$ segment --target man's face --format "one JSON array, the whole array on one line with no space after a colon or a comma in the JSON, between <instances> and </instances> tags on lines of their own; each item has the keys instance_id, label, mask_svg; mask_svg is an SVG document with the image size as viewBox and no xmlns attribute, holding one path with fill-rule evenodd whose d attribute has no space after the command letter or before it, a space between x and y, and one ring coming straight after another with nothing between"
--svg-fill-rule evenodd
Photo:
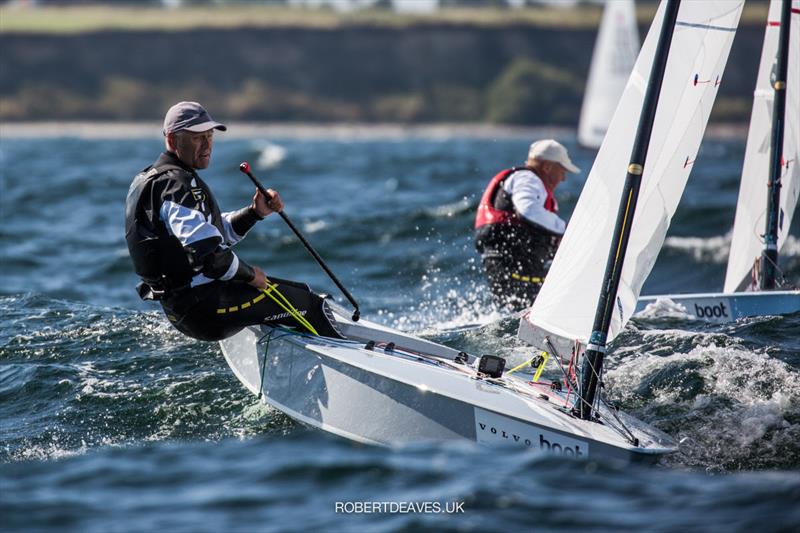
<instances>
[{"instance_id":1,"label":"man's face","mask_svg":"<svg viewBox=\"0 0 800 533\"><path fill-rule=\"evenodd\" d=\"M207 131L197 133L186 131L180 131L169 135L174 135L172 145L176 154L181 161L188 166L194 169L204 169L209 166L213 143L213 129Z\"/></svg>"},{"instance_id":2,"label":"man's face","mask_svg":"<svg viewBox=\"0 0 800 533\"><path fill-rule=\"evenodd\" d=\"M558 178L558 183L560 183L566 180L567 176L567 171L565 167L560 164L556 164L556 169L555 171Z\"/></svg>"},{"instance_id":3,"label":"man's face","mask_svg":"<svg viewBox=\"0 0 800 533\"><path fill-rule=\"evenodd\" d=\"M549 169L550 178L553 184L553 188L557 187L561 182L565 181L567 172L565 167L558 163L554 162L549 162L550 170Z\"/></svg>"}]
</instances>

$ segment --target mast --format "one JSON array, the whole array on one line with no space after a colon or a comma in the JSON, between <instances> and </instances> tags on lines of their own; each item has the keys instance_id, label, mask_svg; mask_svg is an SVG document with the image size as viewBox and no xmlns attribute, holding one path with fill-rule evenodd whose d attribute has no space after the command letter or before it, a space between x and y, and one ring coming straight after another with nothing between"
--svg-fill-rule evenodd
<instances>
[{"instance_id":1,"label":"mast","mask_svg":"<svg viewBox=\"0 0 800 533\"><path fill-rule=\"evenodd\" d=\"M773 83L774 95L770 155L770 174L768 184L768 192L766 226L764 238L765 246L761 255L758 284L758 290L770 290L775 288L778 256L778 231L780 212L780 195L785 116L786 98L786 85L788 66L791 14L791 0L783 0L781 7L780 28L779 33L775 79Z\"/></svg>"},{"instance_id":2,"label":"mast","mask_svg":"<svg viewBox=\"0 0 800 533\"><path fill-rule=\"evenodd\" d=\"M575 411L582 419L590 420L596 392L602 371L602 367L606 349L606 342L633 220L659 97L673 33L681 0L668 0L643 103L642 110L635 138L619 208L591 335L583 360L580 396L576 402Z\"/></svg>"}]
</instances>

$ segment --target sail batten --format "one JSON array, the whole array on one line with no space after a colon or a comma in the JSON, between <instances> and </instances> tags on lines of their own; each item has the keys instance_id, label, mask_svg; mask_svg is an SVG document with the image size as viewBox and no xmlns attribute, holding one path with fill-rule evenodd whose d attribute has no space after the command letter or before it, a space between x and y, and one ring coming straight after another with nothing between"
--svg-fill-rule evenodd
<instances>
[{"instance_id":1,"label":"sail batten","mask_svg":"<svg viewBox=\"0 0 800 533\"><path fill-rule=\"evenodd\" d=\"M621 330L635 310L640 290L655 261L693 165L712 105L717 93L735 32L719 30L737 27L743 1L711 0L702 2L685 2L680 8L671 51L664 70L664 79L650 140L645 167L617 294L612 296L613 312L606 341L610 342ZM591 333L620 199L644 98L647 81L664 17L665 5L662 1L640 53L621 100L583 190L546 280L534 304L521 320L519 335L522 340L541 347L544 335L549 335L555 346L568 352L574 340L586 343Z\"/></svg>"}]
</instances>

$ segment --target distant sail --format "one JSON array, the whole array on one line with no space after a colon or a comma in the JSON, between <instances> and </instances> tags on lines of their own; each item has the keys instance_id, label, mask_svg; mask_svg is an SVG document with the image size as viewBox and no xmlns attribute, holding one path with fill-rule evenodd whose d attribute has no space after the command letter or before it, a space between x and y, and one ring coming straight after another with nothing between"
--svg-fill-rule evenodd
<instances>
[{"instance_id":1,"label":"distant sail","mask_svg":"<svg viewBox=\"0 0 800 533\"><path fill-rule=\"evenodd\" d=\"M613 0L606 2L594 50L580 117L578 132L578 140L581 145L591 148L599 148L601 144L624 90L636 60L639 47L639 40L636 20L634 0Z\"/></svg>"},{"instance_id":2,"label":"distant sail","mask_svg":"<svg viewBox=\"0 0 800 533\"><path fill-rule=\"evenodd\" d=\"M722 77L741 12L743 1L705 0L701 2L685 2L681 5L666 68L635 215L608 337L608 343L618 334L633 314L642 285L652 269L692 168ZM580 197L545 282L533 306L521 319L519 335L522 340L541 347L544 334L563 349L576 340L586 342L591 332L617 213L648 78L665 9L662 1L638 58L632 74Z\"/></svg>"},{"instance_id":3,"label":"distant sail","mask_svg":"<svg viewBox=\"0 0 800 533\"><path fill-rule=\"evenodd\" d=\"M771 0L755 93L733 231L733 235L723 292L729 293L745 289L750 283L751 269L764 248L763 235L765 231L767 203L767 184L769 177L769 162L774 93L771 81L776 64L780 18L780 0ZM779 252L785 242L800 192L800 87L800 0L794 0L792 4L786 97L786 109L784 130L782 183L778 232L778 248Z\"/></svg>"}]
</instances>

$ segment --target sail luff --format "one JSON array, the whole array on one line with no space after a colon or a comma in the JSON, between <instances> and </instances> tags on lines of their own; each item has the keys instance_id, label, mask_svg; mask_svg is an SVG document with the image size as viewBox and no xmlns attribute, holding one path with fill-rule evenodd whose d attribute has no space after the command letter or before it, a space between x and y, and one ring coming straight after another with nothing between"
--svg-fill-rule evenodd
<instances>
[{"instance_id":1,"label":"sail luff","mask_svg":"<svg viewBox=\"0 0 800 533\"><path fill-rule=\"evenodd\" d=\"M765 232L765 245L762 255L760 268L759 285L759 290L769 290L775 288L778 256L778 221L780 205L782 162L786 99L786 86L788 70L788 60L791 19L791 0L783 0L781 7L781 15L777 59L776 78L773 83L774 95L770 157L767 216Z\"/></svg>"},{"instance_id":2,"label":"sail luff","mask_svg":"<svg viewBox=\"0 0 800 533\"><path fill-rule=\"evenodd\" d=\"M606 269L596 310L593 328L584 358L580 396L577 407L582 419L590 419L596 391L602 371L607 336L612 314L613 302L616 297L633 222L655 117L678 12L680 7L680 0L668 0L653 63L651 69L636 135L627 170L623 192L620 202L612 241L607 260Z\"/></svg>"}]
</instances>

